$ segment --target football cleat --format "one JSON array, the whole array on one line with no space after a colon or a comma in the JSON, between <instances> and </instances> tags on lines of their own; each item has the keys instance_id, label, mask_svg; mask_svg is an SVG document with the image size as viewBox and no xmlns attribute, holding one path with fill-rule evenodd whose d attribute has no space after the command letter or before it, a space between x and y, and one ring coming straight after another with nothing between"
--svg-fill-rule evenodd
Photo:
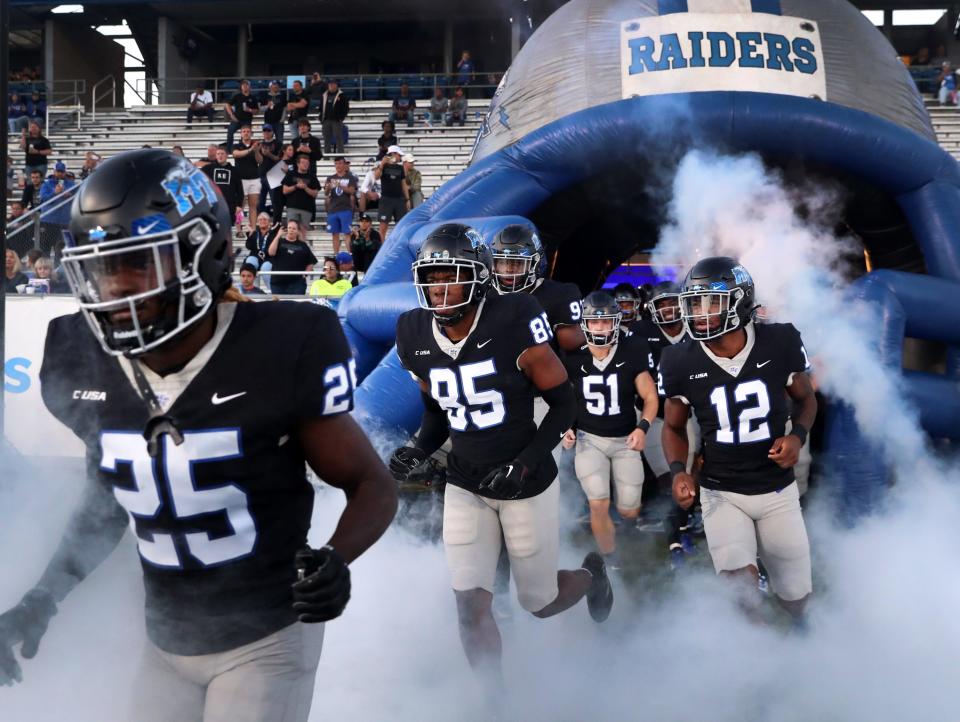
<instances>
[{"instance_id":1,"label":"football cleat","mask_svg":"<svg viewBox=\"0 0 960 722\"><path fill-rule=\"evenodd\" d=\"M686 555L681 546L673 546L670 550L670 565L671 571L675 572L683 570L686 565Z\"/></svg>"},{"instance_id":2,"label":"football cleat","mask_svg":"<svg viewBox=\"0 0 960 722\"><path fill-rule=\"evenodd\" d=\"M590 573L593 578L591 586L586 595L588 610L592 619L596 622L601 623L607 619L613 606L613 593L611 584L606 572L605 562L599 553L591 552L586 555L581 566Z\"/></svg>"}]
</instances>

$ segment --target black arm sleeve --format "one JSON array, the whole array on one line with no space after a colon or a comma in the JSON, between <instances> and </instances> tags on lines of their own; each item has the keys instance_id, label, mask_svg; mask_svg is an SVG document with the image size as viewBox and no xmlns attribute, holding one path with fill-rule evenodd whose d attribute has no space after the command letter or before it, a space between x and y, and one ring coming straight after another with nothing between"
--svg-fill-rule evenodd
<instances>
[{"instance_id":1,"label":"black arm sleeve","mask_svg":"<svg viewBox=\"0 0 960 722\"><path fill-rule=\"evenodd\" d=\"M446 413L432 397L421 391L422 398L424 405L424 412L421 424L421 428L418 434L415 447L430 455L437 451L449 437L449 427Z\"/></svg>"},{"instance_id":2,"label":"black arm sleeve","mask_svg":"<svg viewBox=\"0 0 960 722\"><path fill-rule=\"evenodd\" d=\"M99 480L97 471L88 458L88 480L79 504L71 516L58 548L37 585L51 593L57 602L62 601L70 591L110 555L121 539L127 526L128 517L126 512L117 501L108 485Z\"/></svg>"},{"instance_id":3,"label":"black arm sleeve","mask_svg":"<svg viewBox=\"0 0 960 722\"><path fill-rule=\"evenodd\" d=\"M573 387L568 380L551 389L539 392L550 408L530 443L516 458L528 469L534 469L544 457L550 454L561 440L564 433L570 428L576 417L576 402Z\"/></svg>"}]
</instances>

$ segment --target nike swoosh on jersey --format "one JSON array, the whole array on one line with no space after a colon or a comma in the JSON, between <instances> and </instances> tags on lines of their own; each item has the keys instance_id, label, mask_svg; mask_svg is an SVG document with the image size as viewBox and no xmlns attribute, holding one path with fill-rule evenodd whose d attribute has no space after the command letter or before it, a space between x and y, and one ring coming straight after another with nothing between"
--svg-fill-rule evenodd
<instances>
[{"instance_id":1,"label":"nike swoosh on jersey","mask_svg":"<svg viewBox=\"0 0 960 722\"><path fill-rule=\"evenodd\" d=\"M615 364L615 367L618 368L622 367L627 362L622 362Z\"/></svg>"},{"instance_id":2,"label":"nike swoosh on jersey","mask_svg":"<svg viewBox=\"0 0 960 722\"><path fill-rule=\"evenodd\" d=\"M479 349L490 343L492 340L492 338L482 342L483 343L479 342L477 344L477 348Z\"/></svg>"},{"instance_id":3,"label":"nike swoosh on jersey","mask_svg":"<svg viewBox=\"0 0 960 722\"><path fill-rule=\"evenodd\" d=\"M217 393L214 394L211 399L211 403L214 405L219 405L241 397L248 393L244 391L232 395L223 397L219 397Z\"/></svg>"},{"instance_id":4,"label":"nike swoosh on jersey","mask_svg":"<svg viewBox=\"0 0 960 722\"><path fill-rule=\"evenodd\" d=\"M760 364L759 362L756 364L758 369L763 367L771 362L771 360L768 360Z\"/></svg>"}]
</instances>

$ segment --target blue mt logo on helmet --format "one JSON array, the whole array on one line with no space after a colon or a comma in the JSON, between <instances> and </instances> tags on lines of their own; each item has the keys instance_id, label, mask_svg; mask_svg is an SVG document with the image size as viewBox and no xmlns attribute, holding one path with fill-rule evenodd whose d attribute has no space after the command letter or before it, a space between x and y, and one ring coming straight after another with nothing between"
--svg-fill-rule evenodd
<instances>
[{"instance_id":1,"label":"blue mt logo on helmet","mask_svg":"<svg viewBox=\"0 0 960 722\"><path fill-rule=\"evenodd\" d=\"M218 199L217 192L210 180L198 169L187 162L183 162L168 172L161 185L176 203L178 213L182 216L186 215L197 205L206 200L211 206L216 204Z\"/></svg>"}]
</instances>

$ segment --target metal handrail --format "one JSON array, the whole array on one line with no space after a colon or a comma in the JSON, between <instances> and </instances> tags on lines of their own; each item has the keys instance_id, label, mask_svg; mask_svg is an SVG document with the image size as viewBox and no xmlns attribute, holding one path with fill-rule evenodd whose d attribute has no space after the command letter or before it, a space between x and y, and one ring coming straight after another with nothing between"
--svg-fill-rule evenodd
<instances>
[{"instance_id":1,"label":"metal handrail","mask_svg":"<svg viewBox=\"0 0 960 722\"><path fill-rule=\"evenodd\" d=\"M39 248L41 239L41 224L44 220L43 216L48 215L52 212L59 210L65 205L72 202L74 197L82 185L84 179L78 179L74 186L40 204L8 224L7 229L7 247L15 247L22 234L33 230L32 248Z\"/></svg>"},{"instance_id":2,"label":"metal handrail","mask_svg":"<svg viewBox=\"0 0 960 722\"><path fill-rule=\"evenodd\" d=\"M112 96L111 107L116 107L116 80L115 76L111 74L106 76L95 83L91 89L91 117L94 122L96 119L96 111L97 103L108 96ZM102 93L98 95L98 88L103 85L109 86Z\"/></svg>"},{"instance_id":3,"label":"metal handrail","mask_svg":"<svg viewBox=\"0 0 960 722\"><path fill-rule=\"evenodd\" d=\"M333 75L340 83L342 90L357 91L358 100L380 99L364 96L379 95L385 81L406 81L412 91L440 87L451 90L460 86L458 73L414 73ZM137 94L142 98L148 95L150 84L154 85L159 93L165 95L183 93L186 100L199 82L213 94L215 102L226 102L229 98L220 98L221 93L240 92L238 87L222 88L225 83L238 84L240 79L235 76L192 76L166 79L147 77L137 79ZM469 87L473 89L495 89L503 72L493 73L472 73ZM249 76L244 79L252 81L278 81L283 86L287 77L304 78L305 88L309 88L308 76L284 75L280 76ZM166 97L165 103L175 102ZM491 75L494 81L487 82Z\"/></svg>"}]
</instances>

